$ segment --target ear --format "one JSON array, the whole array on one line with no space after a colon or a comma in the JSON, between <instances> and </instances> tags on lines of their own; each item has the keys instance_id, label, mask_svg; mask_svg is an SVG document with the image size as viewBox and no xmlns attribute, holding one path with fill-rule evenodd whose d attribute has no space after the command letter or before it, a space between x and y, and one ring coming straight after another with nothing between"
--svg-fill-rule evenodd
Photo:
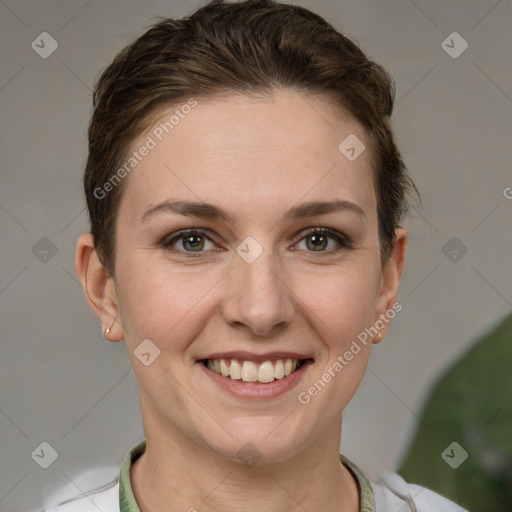
<instances>
[{"instance_id":1,"label":"ear","mask_svg":"<svg viewBox=\"0 0 512 512\"><path fill-rule=\"evenodd\" d=\"M78 238L75 257L75 268L84 290L88 302L91 308L100 321L103 327L104 336L110 341L121 341L124 337L122 327L120 323L118 311L118 306L114 279L107 272L100 261L94 246L92 233L88 232L83 234ZM109 334L105 333L106 328L110 328Z\"/></svg>"},{"instance_id":2,"label":"ear","mask_svg":"<svg viewBox=\"0 0 512 512\"><path fill-rule=\"evenodd\" d=\"M391 320L395 316L396 312L402 309L401 305L395 303L398 296L399 284L402 273L405 260L407 242L408 236L406 230L399 226L395 231L395 239L390 257L384 265L382 270L381 289L377 300L376 315L374 326L380 331L373 337L373 343L379 343L384 338Z\"/></svg>"}]
</instances>

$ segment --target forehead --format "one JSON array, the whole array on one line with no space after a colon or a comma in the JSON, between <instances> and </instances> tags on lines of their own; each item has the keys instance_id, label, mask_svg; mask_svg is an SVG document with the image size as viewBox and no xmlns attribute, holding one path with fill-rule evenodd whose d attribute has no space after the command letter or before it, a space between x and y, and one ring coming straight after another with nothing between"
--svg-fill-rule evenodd
<instances>
[{"instance_id":1,"label":"forehead","mask_svg":"<svg viewBox=\"0 0 512 512\"><path fill-rule=\"evenodd\" d=\"M160 110L153 118L151 127L133 142L127 157L144 146L151 147L129 173L121 207L132 216L141 214L150 206L171 197L181 197L215 203L235 201L241 205L295 203L303 198L309 200L338 196L359 203L364 209L375 210L370 153L365 134L360 124L326 98L317 96L312 97L286 90L275 90L271 96L260 97L232 94L224 97L200 98ZM367 146L355 161L346 157L346 139L358 151Z\"/></svg>"}]
</instances>

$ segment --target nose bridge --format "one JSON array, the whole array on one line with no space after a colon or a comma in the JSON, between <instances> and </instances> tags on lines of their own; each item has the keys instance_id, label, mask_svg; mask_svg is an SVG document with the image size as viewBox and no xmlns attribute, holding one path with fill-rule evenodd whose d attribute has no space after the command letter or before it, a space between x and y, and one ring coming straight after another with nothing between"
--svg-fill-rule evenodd
<instances>
[{"instance_id":1,"label":"nose bridge","mask_svg":"<svg viewBox=\"0 0 512 512\"><path fill-rule=\"evenodd\" d=\"M231 277L231 289L223 309L225 320L233 325L239 325L243 324L253 332L261 336L269 336L278 327L290 322L293 315L293 295L290 289L283 282L285 277L280 263L274 256L271 248L263 248L260 244L256 245L255 240L244 240L237 249L237 254Z\"/></svg>"}]
</instances>

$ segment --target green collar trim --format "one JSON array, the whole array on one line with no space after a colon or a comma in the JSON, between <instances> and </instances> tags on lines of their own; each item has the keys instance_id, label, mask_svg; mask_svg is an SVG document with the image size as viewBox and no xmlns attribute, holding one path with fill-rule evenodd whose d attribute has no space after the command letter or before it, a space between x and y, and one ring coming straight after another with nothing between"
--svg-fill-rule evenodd
<instances>
[{"instance_id":1,"label":"green collar trim","mask_svg":"<svg viewBox=\"0 0 512 512\"><path fill-rule=\"evenodd\" d=\"M143 440L131 449L125 456L121 466L119 482L119 492L120 512L140 512L140 510L134 496L131 484L130 469L133 463L145 452L146 444L146 440Z\"/></svg>"},{"instance_id":2,"label":"green collar trim","mask_svg":"<svg viewBox=\"0 0 512 512\"><path fill-rule=\"evenodd\" d=\"M130 469L133 463L145 452L146 444L146 440L143 440L131 449L125 456L121 466L119 484L119 490L120 512L140 512L140 510L134 496L131 484ZM351 461L340 453L340 460L351 473L354 477L357 483L361 499L360 512L375 512L375 503L372 489L369 481L362 471Z\"/></svg>"},{"instance_id":3,"label":"green collar trim","mask_svg":"<svg viewBox=\"0 0 512 512\"><path fill-rule=\"evenodd\" d=\"M355 479L359 490L360 498L360 512L375 512L375 502L372 488L370 483L366 476L358 466L340 453L340 459L347 469L351 472Z\"/></svg>"}]
</instances>

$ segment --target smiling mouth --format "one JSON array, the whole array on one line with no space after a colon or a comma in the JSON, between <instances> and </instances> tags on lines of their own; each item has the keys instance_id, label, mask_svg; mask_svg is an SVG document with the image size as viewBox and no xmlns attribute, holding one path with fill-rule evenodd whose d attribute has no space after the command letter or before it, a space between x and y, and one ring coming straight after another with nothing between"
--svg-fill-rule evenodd
<instances>
[{"instance_id":1,"label":"smiling mouth","mask_svg":"<svg viewBox=\"0 0 512 512\"><path fill-rule=\"evenodd\" d=\"M289 358L285 359L268 360L258 363L249 360L227 359L208 359L201 361L208 369L218 374L233 380L240 380L246 382L256 382L264 384L270 383L276 380L284 379L299 369L307 363L314 361L311 359L294 359Z\"/></svg>"}]
</instances>

